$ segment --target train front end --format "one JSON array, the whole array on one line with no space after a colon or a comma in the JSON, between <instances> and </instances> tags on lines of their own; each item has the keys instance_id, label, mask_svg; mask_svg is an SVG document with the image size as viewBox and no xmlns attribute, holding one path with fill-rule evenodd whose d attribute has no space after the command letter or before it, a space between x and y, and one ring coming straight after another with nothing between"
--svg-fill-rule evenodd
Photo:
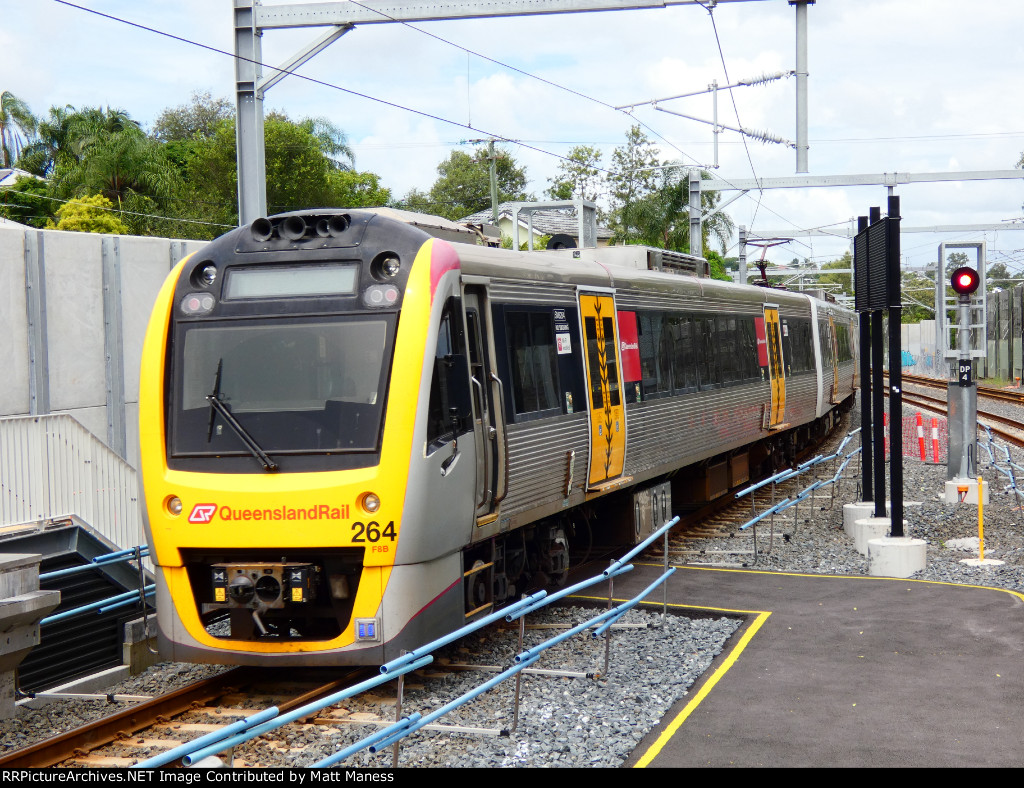
<instances>
[{"instance_id":1,"label":"train front end","mask_svg":"<svg viewBox=\"0 0 1024 788\"><path fill-rule=\"evenodd\" d=\"M409 484L416 467L415 431L426 416L420 397L436 338L435 294L442 281L457 279L458 260L451 246L407 225L361 211L309 211L262 219L224 235L177 265L160 291L144 344L140 393L140 441L149 540L157 577L157 605L162 654L173 660L238 664L380 664L426 638L461 608L458 583L458 539L402 537L420 526L403 512L422 508L406 496L422 494L422 485ZM402 541L418 544L403 556Z\"/></svg>"}]
</instances>

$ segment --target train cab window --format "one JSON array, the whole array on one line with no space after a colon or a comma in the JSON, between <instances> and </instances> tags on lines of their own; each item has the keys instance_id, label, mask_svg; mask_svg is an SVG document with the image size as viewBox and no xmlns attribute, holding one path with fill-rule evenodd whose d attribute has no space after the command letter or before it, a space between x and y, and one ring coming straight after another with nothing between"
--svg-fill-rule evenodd
<instances>
[{"instance_id":1,"label":"train cab window","mask_svg":"<svg viewBox=\"0 0 1024 788\"><path fill-rule=\"evenodd\" d=\"M439 326L428 410L427 440L428 453L450 441L458 434L467 429L471 423L469 405L469 385L465 342L460 299L450 298L446 304Z\"/></svg>"},{"instance_id":2,"label":"train cab window","mask_svg":"<svg viewBox=\"0 0 1024 788\"><path fill-rule=\"evenodd\" d=\"M506 321L512 376L513 403L516 414L531 417L552 411L560 412L561 408L556 349L552 315L548 312L506 312Z\"/></svg>"},{"instance_id":3,"label":"train cab window","mask_svg":"<svg viewBox=\"0 0 1024 788\"><path fill-rule=\"evenodd\" d=\"M393 316L368 318L345 316L328 319L283 319L185 324L179 325L174 362L181 371L169 398L170 423L169 456L173 463L182 458L205 458L226 468L242 457L241 472L259 471L261 465L251 461L253 443L277 461L286 454L294 456L375 452L378 448L395 322ZM288 460L288 468L300 467L303 460Z\"/></svg>"}]
</instances>

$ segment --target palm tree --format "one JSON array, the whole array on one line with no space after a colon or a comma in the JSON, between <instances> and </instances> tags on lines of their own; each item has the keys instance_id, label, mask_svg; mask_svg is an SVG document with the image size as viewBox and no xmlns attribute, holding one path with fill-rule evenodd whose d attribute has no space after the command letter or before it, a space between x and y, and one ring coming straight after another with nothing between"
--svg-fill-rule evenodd
<instances>
[{"instance_id":1,"label":"palm tree","mask_svg":"<svg viewBox=\"0 0 1024 788\"><path fill-rule=\"evenodd\" d=\"M63 107L51 106L47 118L39 119L34 139L23 148L18 166L40 177L49 177L52 173L61 157L70 154L70 142L71 138L70 125L76 111L70 104Z\"/></svg>"},{"instance_id":2,"label":"palm tree","mask_svg":"<svg viewBox=\"0 0 1024 788\"><path fill-rule=\"evenodd\" d=\"M55 177L59 192L67 194L101 194L122 209L130 193L148 196L160 203L173 196L175 188L173 169L163 152L160 145L146 137L136 125L128 124L115 131L92 128L89 135L77 138L73 147L81 151L79 160L69 166L59 168Z\"/></svg>"},{"instance_id":3,"label":"palm tree","mask_svg":"<svg viewBox=\"0 0 1024 788\"><path fill-rule=\"evenodd\" d=\"M352 170L354 166L354 153L349 145L346 133L325 118L306 118L297 125L306 131L317 140L324 155L330 162L333 168L344 171Z\"/></svg>"},{"instance_id":4,"label":"palm tree","mask_svg":"<svg viewBox=\"0 0 1024 788\"><path fill-rule=\"evenodd\" d=\"M688 176L683 167L663 170L661 186L650 194L623 206L620 216L621 225L612 241L616 243L640 243L661 248L687 252L689 248L689 199ZM725 214L720 211L702 224L702 249L707 248L712 235L718 240L724 252L734 229L734 222ZM701 191L701 212L706 214L716 206L720 199L718 192ZM701 176L705 181L711 178L710 174L702 171Z\"/></svg>"},{"instance_id":5,"label":"palm tree","mask_svg":"<svg viewBox=\"0 0 1024 788\"><path fill-rule=\"evenodd\" d=\"M9 91L3 91L0 95L0 165L6 168L13 167L19 156L27 140L31 138L35 133L37 122L25 102L18 98Z\"/></svg>"}]
</instances>

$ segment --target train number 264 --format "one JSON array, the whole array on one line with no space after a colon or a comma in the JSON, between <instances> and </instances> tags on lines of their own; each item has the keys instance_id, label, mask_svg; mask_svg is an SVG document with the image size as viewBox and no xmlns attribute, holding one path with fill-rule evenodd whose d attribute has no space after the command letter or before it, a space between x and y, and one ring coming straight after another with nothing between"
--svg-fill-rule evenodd
<instances>
[{"instance_id":1,"label":"train number 264","mask_svg":"<svg viewBox=\"0 0 1024 788\"><path fill-rule=\"evenodd\" d=\"M353 522L351 527L354 533L351 541L362 543L364 542L375 543L382 539L395 540L396 536L393 520L391 521L382 529L378 522L371 521L367 523L357 522Z\"/></svg>"}]
</instances>

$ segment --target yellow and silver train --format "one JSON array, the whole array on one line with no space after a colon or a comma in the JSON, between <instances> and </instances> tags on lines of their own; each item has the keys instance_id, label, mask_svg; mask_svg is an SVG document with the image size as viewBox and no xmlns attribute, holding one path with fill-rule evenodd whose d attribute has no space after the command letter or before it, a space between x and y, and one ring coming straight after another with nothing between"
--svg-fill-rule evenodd
<instances>
[{"instance_id":1,"label":"yellow and silver train","mask_svg":"<svg viewBox=\"0 0 1024 788\"><path fill-rule=\"evenodd\" d=\"M408 224L367 211L327 209L277 215L227 233L175 267L159 293L143 348L140 400L140 431L148 533L156 574L161 651L173 660L267 665L380 664L464 624L534 586L563 580L571 562L592 544L633 543L644 505L656 520L727 492L758 470L781 466L829 430L855 391L856 342L852 312L803 294L720 282L703 277L704 260L639 247L521 252L444 241Z\"/></svg>"}]
</instances>

